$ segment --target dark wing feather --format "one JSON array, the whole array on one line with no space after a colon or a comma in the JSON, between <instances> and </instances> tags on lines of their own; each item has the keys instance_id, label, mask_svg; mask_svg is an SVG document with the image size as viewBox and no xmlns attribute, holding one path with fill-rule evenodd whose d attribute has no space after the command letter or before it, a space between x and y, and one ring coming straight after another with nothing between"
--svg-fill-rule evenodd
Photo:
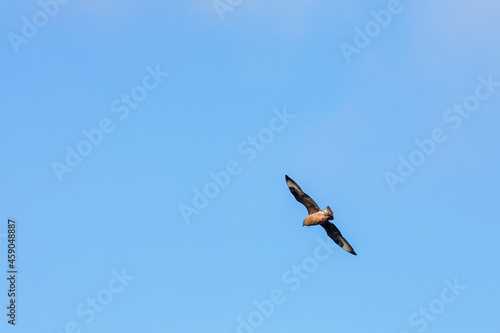
<instances>
[{"instance_id":1,"label":"dark wing feather","mask_svg":"<svg viewBox=\"0 0 500 333\"><path fill-rule=\"evenodd\" d=\"M285 176L287 185L297 201L301 203L306 207L309 214L311 214L321 210L314 200L302 191L302 190L291 178L286 175Z\"/></svg>"},{"instance_id":2,"label":"dark wing feather","mask_svg":"<svg viewBox=\"0 0 500 333\"><path fill-rule=\"evenodd\" d=\"M346 251L354 255L357 255L355 251L354 251L352 247L342 235L337 227L333 224L329 222L327 222L320 225L326 230L326 231L329 237L338 245Z\"/></svg>"}]
</instances>

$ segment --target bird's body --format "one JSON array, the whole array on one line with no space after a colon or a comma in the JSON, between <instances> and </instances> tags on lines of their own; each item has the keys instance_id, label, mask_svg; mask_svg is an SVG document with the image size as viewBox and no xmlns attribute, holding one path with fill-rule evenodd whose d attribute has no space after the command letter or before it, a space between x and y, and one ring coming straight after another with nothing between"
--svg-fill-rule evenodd
<instances>
[{"instance_id":1,"label":"bird's body","mask_svg":"<svg viewBox=\"0 0 500 333\"><path fill-rule=\"evenodd\" d=\"M309 226L320 225L329 221L333 219L333 215L331 218L327 214L326 216L324 211L319 211L309 215L304 219L303 224L305 226Z\"/></svg>"},{"instance_id":2,"label":"bird's body","mask_svg":"<svg viewBox=\"0 0 500 333\"><path fill-rule=\"evenodd\" d=\"M295 198L307 208L308 215L303 222L303 226L308 226L321 225L325 230L330 238L338 245L351 254L356 255L355 251L343 236L335 225L329 221L334 219L334 213L328 205L324 211L322 211L313 199L303 192L301 188L292 179L285 175L287 185Z\"/></svg>"}]
</instances>

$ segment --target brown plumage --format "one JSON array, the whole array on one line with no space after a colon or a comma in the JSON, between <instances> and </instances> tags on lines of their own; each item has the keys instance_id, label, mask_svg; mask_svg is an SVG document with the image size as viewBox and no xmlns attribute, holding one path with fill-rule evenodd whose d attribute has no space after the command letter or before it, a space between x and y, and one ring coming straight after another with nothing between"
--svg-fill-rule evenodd
<instances>
[{"instance_id":1,"label":"brown plumage","mask_svg":"<svg viewBox=\"0 0 500 333\"><path fill-rule=\"evenodd\" d=\"M323 212L316 203L310 196L303 192L301 188L289 177L285 175L287 185L297 201L303 204L307 209L308 215L303 222L303 226L321 225L325 230L330 238L338 245L346 251L354 255L357 255L351 246L342 235L337 227L332 223L328 221L334 220L334 213L328 205Z\"/></svg>"}]
</instances>

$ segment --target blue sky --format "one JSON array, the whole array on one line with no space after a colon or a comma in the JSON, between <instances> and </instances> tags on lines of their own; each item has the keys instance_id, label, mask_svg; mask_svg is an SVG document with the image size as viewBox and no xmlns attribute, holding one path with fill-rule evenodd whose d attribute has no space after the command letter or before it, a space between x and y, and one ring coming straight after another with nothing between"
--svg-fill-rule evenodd
<instances>
[{"instance_id":1,"label":"blue sky","mask_svg":"<svg viewBox=\"0 0 500 333\"><path fill-rule=\"evenodd\" d=\"M17 222L17 306L16 329L6 322L7 282L2 283L2 327L20 332L382 332L386 333L499 331L497 317L500 272L498 268L500 195L499 189L500 89L499 3L492 1L379 1L357 5L346 1L154 1L40 1L2 2L0 82L2 171L0 175L2 223L0 241L3 273L7 270L7 219L12 218ZM283 175L288 174L324 208L329 204L335 213L335 223L359 255L354 257L333 244L321 227L301 228L306 211L290 194Z\"/></svg>"}]
</instances>

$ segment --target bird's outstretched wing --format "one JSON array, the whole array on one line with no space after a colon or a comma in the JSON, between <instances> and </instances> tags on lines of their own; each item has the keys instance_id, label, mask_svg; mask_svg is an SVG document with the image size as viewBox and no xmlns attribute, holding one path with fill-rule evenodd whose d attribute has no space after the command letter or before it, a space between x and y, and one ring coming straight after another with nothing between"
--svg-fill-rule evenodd
<instances>
[{"instance_id":1,"label":"bird's outstretched wing","mask_svg":"<svg viewBox=\"0 0 500 333\"><path fill-rule=\"evenodd\" d=\"M329 237L338 245L346 251L354 255L357 255L355 251L354 251L352 247L342 235L337 227L333 224L329 222L327 222L320 225L326 230L326 231Z\"/></svg>"},{"instance_id":2,"label":"bird's outstretched wing","mask_svg":"<svg viewBox=\"0 0 500 333\"><path fill-rule=\"evenodd\" d=\"M321 210L314 200L302 191L302 190L291 178L286 175L285 176L287 185L297 201L301 203L307 208L308 214L311 214Z\"/></svg>"}]
</instances>

